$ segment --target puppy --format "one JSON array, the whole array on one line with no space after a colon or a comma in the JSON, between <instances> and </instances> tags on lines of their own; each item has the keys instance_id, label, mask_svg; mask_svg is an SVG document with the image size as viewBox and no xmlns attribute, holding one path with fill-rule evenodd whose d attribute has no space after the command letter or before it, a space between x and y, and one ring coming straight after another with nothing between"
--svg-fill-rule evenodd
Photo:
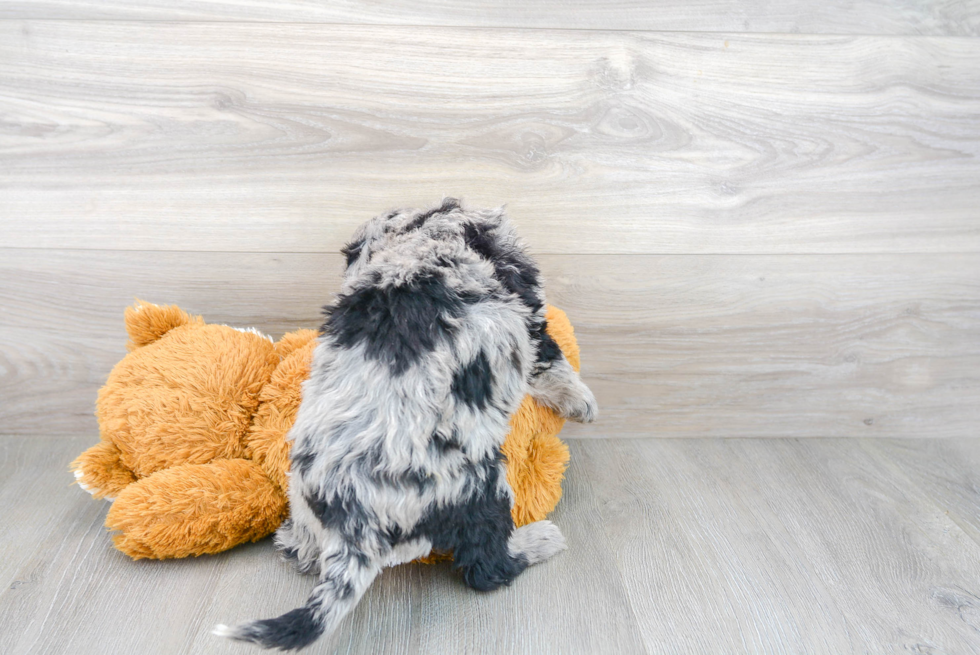
<instances>
[{"instance_id":1,"label":"puppy","mask_svg":"<svg viewBox=\"0 0 980 655\"><path fill-rule=\"evenodd\" d=\"M466 584L484 592L510 583L520 572L565 548L564 537L553 523L544 520L515 529L511 516L513 497L500 448L509 430L509 419L527 393L565 417L590 423L597 416L596 400L546 331L545 298L538 271L502 210L470 211L448 198L436 209L394 211L366 222L343 251L348 261L343 285L334 305L324 309L326 316L294 425L288 437L293 440L289 496L291 518L277 532L277 544L301 571L317 573L319 580L304 606L276 618L216 629L215 634L282 650L300 649L333 630L356 604L383 567L407 562L433 552L451 552Z\"/></svg>"}]
</instances>

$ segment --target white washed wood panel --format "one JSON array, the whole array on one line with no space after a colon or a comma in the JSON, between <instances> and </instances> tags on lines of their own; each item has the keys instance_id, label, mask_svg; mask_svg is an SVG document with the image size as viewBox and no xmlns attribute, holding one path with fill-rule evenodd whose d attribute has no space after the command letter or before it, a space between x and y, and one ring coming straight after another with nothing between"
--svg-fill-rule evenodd
<instances>
[{"instance_id":1,"label":"white washed wood panel","mask_svg":"<svg viewBox=\"0 0 980 655\"><path fill-rule=\"evenodd\" d=\"M974 0L945 0L928 2L902 3L883 0L809 2L798 0L773 3L760 0L742 0L736 3L711 0L552 0L534 2L471 0L387 0L384 4L362 0L282 0L272 3L255 0L0 0L0 18L253 21L292 22L296 21L374 24L586 29L752 32L859 34L912 34L977 36L980 32L980 5Z\"/></svg>"},{"instance_id":2,"label":"white washed wood panel","mask_svg":"<svg viewBox=\"0 0 980 655\"><path fill-rule=\"evenodd\" d=\"M585 256L547 255L539 257L551 302L566 309L576 328L582 351L584 378L597 394L602 416L594 426L567 425L567 437L662 436L903 436L940 437L976 435L980 411L980 255L654 256ZM0 393L0 433L65 434L95 431L94 396L113 365L125 354L122 311L137 296L147 301L179 304L212 322L257 327L277 337L287 330L320 325L320 309L340 286L340 255L0 250Z\"/></svg>"},{"instance_id":3,"label":"white washed wood panel","mask_svg":"<svg viewBox=\"0 0 980 655\"><path fill-rule=\"evenodd\" d=\"M461 196L476 206L507 203L521 230L539 253L723 253L976 252L980 249L980 39L494 30L276 24L9 21L0 23L0 232L7 247L33 247L290 252L336 251L361 221L392 206L433 203L446 194Z\"/></svg>"}]
</instances>

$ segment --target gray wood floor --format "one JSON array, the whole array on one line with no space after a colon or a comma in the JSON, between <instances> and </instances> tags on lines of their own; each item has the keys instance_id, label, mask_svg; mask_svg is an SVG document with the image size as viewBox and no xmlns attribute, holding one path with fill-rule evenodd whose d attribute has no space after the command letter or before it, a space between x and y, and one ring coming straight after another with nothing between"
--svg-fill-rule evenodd
<instances>
[{"instance_id":1,"label":"gray wood floor","mask_svg":"<svg viewBox=\"0 0 980 655\"><path fill-rule=\"evenodd\" d=\"M310 653L615 653L980 653L980 440L757 439L608 439L574 441L564 497L553 517L568 538L569 550L550 562L529 570L508 589L485 595L468 590L446 566L407 565L386 571L334 637L316 645ZM278 560L268 540L213 557L165 562L133 562L112 549L102 523L107 507L70 484L66 464L92 437L0 438L0 650L9 655L33 653L124 653L159 654L255 652L209 635L212 624L273 615L302 603L312 583Z\"/></svg>"}]
</instances>

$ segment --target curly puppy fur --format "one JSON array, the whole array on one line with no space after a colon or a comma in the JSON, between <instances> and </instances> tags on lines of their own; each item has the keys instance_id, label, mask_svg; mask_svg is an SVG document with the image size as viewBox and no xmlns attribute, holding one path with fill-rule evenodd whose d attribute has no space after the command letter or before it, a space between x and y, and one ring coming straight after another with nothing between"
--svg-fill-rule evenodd
<instances>
[{"instance_id":1,"label":"curly puppy fur","mask_svg":"<svg viewBox=\"0 0 980 655\"><path fill-rule=\"evenodd\" d=\"M305 605L276 618L216 629L217 634L282 650L300 649L333 630L357 603L380 569L435 552L451 552L466 584L483 592L508 584L528 566L545 560L565 547L563 536L551 522L541 521L516 529L510 516L514 496L507 482L501 448L508 431L509 418L527 393L569 419L592 422L597 413L595 400L546 331L545 300L539 274L502 210L467 211L451 198L433 210L397 210L367 221L343 250L348 262L342 289L334 305L329 307L296 420L289 437L293 442L289 496L291 517L277 532L277 544L301 571L317 573L318 582Z\"/></svg>"}]
</instances>

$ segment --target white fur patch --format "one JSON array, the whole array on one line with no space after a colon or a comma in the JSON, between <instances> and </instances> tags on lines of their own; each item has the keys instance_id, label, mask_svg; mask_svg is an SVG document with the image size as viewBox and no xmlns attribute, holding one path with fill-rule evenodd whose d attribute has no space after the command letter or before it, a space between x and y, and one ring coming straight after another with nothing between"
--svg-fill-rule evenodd
<instances>
[{"instance_id":1,"label":"white fur patch","mask_svg":"<svg viewBox=\"0 0 980 655\"><path fill-rule=\"evenodd\" d=\"M246 328L231 326L224 324L220 324L222 325L243 333L247 333L254 334L263 338L267 340L272 343L275 343L272 337L263 333L257 329L253 327Z\"/></svg>"},{"instance_id":2,"label":"white fur patch","mask_svg":"<svg viewBox=\"0 0 980 655\"><path fill-rule=\"evenodd\" d=\"M212 631L212 634L222 637L232 637L234 633L233 628L224 624L217 624Z\"/></svg>"},{"instance_id":3,"label":"white fur patch","mask_svg":"<svg viewBox=\"0 0 980 655\"><path fill-rule=\"evenodd\" d=\"M81 470L74 471L74 476L76 480L79 487L88 493L93 494L94 490L85 484L81 481L84 476Z\"/></svg>"},{"instance_id":4,"label":"white fur patch","mask_svg":"<svg viewBox=\"0 0 980 655\"><path fill-rule=\"evenodd\" d=\"M74 476L76 480L77 485L83 490L92 495L94 495L97 490L87 485L81 481L84 476L83 472L79 470L74 471ZM112 502L116 499L113 497L104 496L103 499L109 502Z\"/></svg>"},{"instance_id":5,"label":"white fur patch","mask_svg":"<svg viewBox=\"0 0 980 655\"><path fill-rule=\"evenodd\" d=\"M511 535L508 542L508 549L513 556L523 556L530 566L547 560L559 552L566 549L567 545L564 537L558 528L551 521L543 520L523 526L515 530Z\"/></svg>"}]
</instances>

